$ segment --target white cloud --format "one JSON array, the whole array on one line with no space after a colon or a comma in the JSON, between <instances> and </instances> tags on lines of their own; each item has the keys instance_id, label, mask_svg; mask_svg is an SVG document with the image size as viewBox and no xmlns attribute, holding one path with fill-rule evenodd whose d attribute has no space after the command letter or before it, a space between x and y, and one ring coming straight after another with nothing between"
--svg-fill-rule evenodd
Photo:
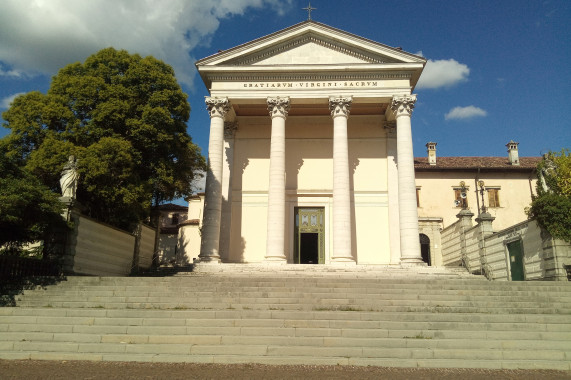
<instances>
[{"instance_id":1,"label":"white cloud","mask_svg":"<svg viewBox=\"0 0 571 380\"><path fill-rule=\"evenodd\" d=\"M70 63L83 60L99 50L110 46L145 56L152 55L174 67L178 80L191 86L195 70L192 51L197 45L206 43L218 27L220 19L234 15L241 15L249 8L271 6L279 13L290 6L292 0L167 0L158 2L153 0L91 0L87 1L67 0L1 0L0 5L0 61L13 68L12 73L28 73L54 74L58 69Z\"/></svg>"},{"instance_id":2,"label":"white cloud","mask_svg":"<svg viewBox=\"0 0 571 380\"><path fill-rule=\"evenodd\" d=\"M475 106L472 105L464 107L455 107L448 112L445 116L445 120L463 120L472 118L477 117L483 117L487 116L487 111Z\"/></svg>"},{"instance_id":3,"label":"white cloud","mask_svg":"<svg viewBox=\"0 0 571 380\"><path fill-rule=\"evenodd\" d=\"M4 77L19 78L24 77L24 74L19 70L6 70L1 67L0 68L0 77Z\"/></svg>"},{"instance_id":4,"label":"white cloud","mask_svg":"<svg viewBox=\"0 0 571 380\"><path fill-rule=\"evenodd\" d=\"M23 93L17 93L7 97L1 99L0 102L0 109L8 109L15 98L20 95L25 94L25 93L21 92Z\"/></svg>"},{"instance_id":5,"label":"white cloud","mask_svg":"<svg viewBox=\"0 0 571 380\"><path fill-rule=\"evenodd\" d=\"M418 89L434 89L444 87L450 87L467 80L470 70L466 64L463 64L453 59L443 60L431 60L429 59L420 78L416 87ZM417 55L423 55L420 51Z\"/></svg>"}]
</instances>

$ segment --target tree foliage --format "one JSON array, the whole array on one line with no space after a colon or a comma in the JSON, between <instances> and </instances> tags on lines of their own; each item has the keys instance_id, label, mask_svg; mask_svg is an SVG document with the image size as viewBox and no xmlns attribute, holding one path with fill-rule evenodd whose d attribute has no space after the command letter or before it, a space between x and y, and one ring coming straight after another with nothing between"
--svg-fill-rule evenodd
<instances>
[{"instance_id":1,"label":"tree foliage","mask_svg":"<svg viewBox=\"0 0 571 380\"><path fill-rule=\"evenodd\" d=\"M88 214L102 221L124 228L131 228L133 224L147 217L151 205L190 195L195 171L206 168L204 159L186 131L190 110L187 99L177 82L171 67L152 57L142 57L108 47L91 56L83 63L75 63L62 68L53 79L47 94L31 92L16 98L9 109L3 113L4 125L12 131L5 139L9 157L19 162L51 189L58 190L60 173L70 154L77 156L80 178L77 194L78 201L85 206Z\"/></svg>"},{"instance_id":2,"label":"tree foliage","mask_svg":"<svg viewBox=\"0 0 571 380\"><path fill-rule=\"evenodd\" d=\"M61 215L64 205L58 200L58 195L42 184L38 178L25 170L6 154L6 146L0 142L0 248L10 251L18 251L24 244L46 239L47 235L58 228L62 228L66 225Z\"/></svg>"},{"instance_id":3,"label":"tree foliage","mask_svg":"<svg viewBox=\"0 0 571 380\"><path fill-rule=\"evenodd\" d=\"M538 195L532 202L531 207L527 210L529 217L536 219L539 225L548 231L553 237L565 240L571 243L571 155L569 150L564 149L560 152L551 152L545 155L543 159L538 165L537 169L538 175L537 191Z\"/></svg>"}]
</instances>

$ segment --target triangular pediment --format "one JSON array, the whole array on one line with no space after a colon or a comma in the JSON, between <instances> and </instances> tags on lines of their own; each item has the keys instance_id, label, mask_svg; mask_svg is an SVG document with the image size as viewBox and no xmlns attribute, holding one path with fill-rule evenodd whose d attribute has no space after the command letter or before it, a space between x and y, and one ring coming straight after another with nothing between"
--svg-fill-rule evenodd
<instances>
[{"instance_id":1,"label":"triangular pediment","mask_svg":"<svg viewBox=\"0 0 571 380\"><path fill-rule=\"evenodd\" d=\"M307 33L294 39L273 45L256 53L241 56L227 62L225 64L242 66L243 65L282 65L325 64L348 64L371 63L392 63L397 62L394 58L351 46L341 42L325 38L315 33Z\"/></svg>"},{"instance_id":2,"label":"triangular pediment","mask_svg":"<svg viewBox=\"0 0 571 380\"><path fill-rule=\"evenodd\" d=\"M295 65L336 65L402 63L421 63L426 62L423 58L403 51L398 48L394 48L312 21L307 21L283 30L203 59L197 62L197 66L272 66Z\"/></svg>"}]
</instances>

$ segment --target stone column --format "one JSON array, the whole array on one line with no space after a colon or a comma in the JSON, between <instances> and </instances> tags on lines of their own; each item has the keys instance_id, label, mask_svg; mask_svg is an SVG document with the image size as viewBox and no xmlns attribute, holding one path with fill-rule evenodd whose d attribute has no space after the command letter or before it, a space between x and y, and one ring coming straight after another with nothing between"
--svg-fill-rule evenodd
<instances>
[{"instance_id":1,"label":"stone column","mask_svg":"<svg viewBox=\"0 0 571 380\"><path fill-rule=\"evenodd\" d=\"M467 209L463 209L455 216L459 219L460 233L460 251L461 261L464 267L469 271L471 271L470 264L467 254L466 245L466 231L472 227L472 218L474 215L471 211Z\"/></svg>"},{"instance_id":2,"label":"stone column","mask_svg":"<svg viewBox=\"0 0 571 380\"><path fill-rule=\"evenodd\" d=\"M219 248L221 217L222 189L224 134L224 117L231 107L228 98L207 97L205 101L211 118L208 159L208 169L206 178L205 195L205 200L202 230L201 249L199 257L201 262L207 262L216 263L220 262Z\"/></svg>"},{"instance_id":3,"label":"stone column","mask_svg":"<svg viewBox=\"0 0 571 380\"><path fill-rule=\"evenodd\" d=\"M349 169L347 122L352 101L352 97L330 97L329 104L334 125L333 142L333 227L331 230L333 234L333 250L332 261L335 263L355 263L352 253L351 203Z\"/></svg>"},{"instance_id":4,"label":"stone column","mask_svg":"<svg viewBox=\"0 0 571 380\"><path fill-rule=\"evenodd\" d=\"M475 219L478 225L478 238L479 256L482 272L488 280L494 280L494 275L492 266L488 262L488 257L486 249L486 238L494 233L493 231L492 222L496 219L492 215L486 212L483 212Z\"/></svg>"},{"instance_id":5,"label":"stone column","mask_svg":"<svg viewBox=\"0 0 571 380\"><path fill-rule=\"evenodd\" d=\"M401 264L424 265L421 255L419 239L418 216L416 194L413 148L411 126L411 116L416 100L416 95L406 95L402 96L396 96L392 98L391 109L395 113L397 133L397 154L398 176L399 202L399 220L401 248Z\"/></svg>"},{"instance_id":6,"label":"stone column","mask_svg":"<svg viewBox=\"0 0 571 380\"><path fill-rule=\"evenodd\" d=\"M268 110L272 120L270 162L268 201L267 228L267 241L265 261L284 263L286 262L285 249L285 123L290 107L290 102L289 97L267 97Z\"/></svg>"}]
</instances>

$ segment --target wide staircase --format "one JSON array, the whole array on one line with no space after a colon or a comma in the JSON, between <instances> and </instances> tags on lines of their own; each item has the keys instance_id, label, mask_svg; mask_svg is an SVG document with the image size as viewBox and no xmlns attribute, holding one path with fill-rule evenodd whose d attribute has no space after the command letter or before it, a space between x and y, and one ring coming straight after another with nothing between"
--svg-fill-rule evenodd
<instances>
[{"instance_id":1,"label":"wide staircase","mask_svg":"<svg viewBox=\"0 0 571 380\"><path fill-rule=\"evenodd\" d=\"M396 367L521 368L571 370L571 286L566 282L493 282L458 271L438 269L347 269L314 265L306 271L302 266L286 266L280 269L242 265L236 268L229 266L213 266L209 269L167 277L69 277L56 284L25 291L14 298L16 306L0 308L0 359L28 359L229 363L363 365Z\"/></svg>"}]
</instances>

